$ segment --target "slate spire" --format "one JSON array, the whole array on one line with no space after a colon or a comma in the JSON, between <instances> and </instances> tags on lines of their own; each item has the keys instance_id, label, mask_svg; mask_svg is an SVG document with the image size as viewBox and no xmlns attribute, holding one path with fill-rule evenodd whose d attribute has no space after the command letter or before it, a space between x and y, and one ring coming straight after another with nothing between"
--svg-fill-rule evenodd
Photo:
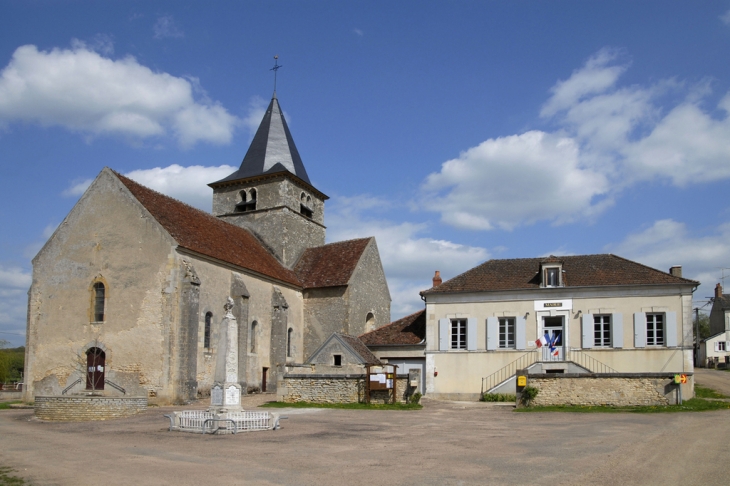
<instances>
[{"instance_id":1,"label":"slate spire","mask_svg":"<svg viewBox=\"0 0 730 486\"><path fill-rule=\"evenodd\" d=\"M238 171L215 183L231 181L267 174L272 174L287 171L296 176L307 184L311 184L280 107L275 90L273 96L264 116Z\"/></svg>"}]
</instances>

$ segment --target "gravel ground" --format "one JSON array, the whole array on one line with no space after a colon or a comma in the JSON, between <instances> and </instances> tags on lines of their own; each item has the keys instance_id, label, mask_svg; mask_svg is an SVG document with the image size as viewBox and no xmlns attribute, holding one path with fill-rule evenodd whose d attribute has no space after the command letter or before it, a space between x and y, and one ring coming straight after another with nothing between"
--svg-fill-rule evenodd
<instances>
[{"instance_id":1,"label":"gravel ground","mask_svg":"<svg viewBox=\"0 0 730 486\"><path fill-rule=\"evenodd\" d=\"M727 396L730 396L730 372L726 371L710 369L697 368L694 370L695 374L695 381L702 386L713 389L718 392Z\"/></svg>"},{"instance_id":2,"label":"gravel ground","mask_svg":"<svg viewBox=\"0 0 730 486\"><path fill-rule=\"evenodd\" d=\"M325 409L299 409L277 410L289 416L279 431L265 431L223 436L209 436L169 431L163 414L179 408L153 408L135 417L102 422L66 423L43 422L34 418L31 410L9 410L0 412L0 465L13 467L18 475L37 485L220 484L286 484L317 485L402 484L425 485L460 484L640 485L661 484L727 484L726 468L730 455L724 445L730 432L730 410L702 413L642 414L514 413L510 407L470 402L443 402L424 399L423 411L368 411ZM244 406L249 409L274 397L262 395L246 397ZM204 402L186 408L205 408Z\"/></svg>"}]
</instances>

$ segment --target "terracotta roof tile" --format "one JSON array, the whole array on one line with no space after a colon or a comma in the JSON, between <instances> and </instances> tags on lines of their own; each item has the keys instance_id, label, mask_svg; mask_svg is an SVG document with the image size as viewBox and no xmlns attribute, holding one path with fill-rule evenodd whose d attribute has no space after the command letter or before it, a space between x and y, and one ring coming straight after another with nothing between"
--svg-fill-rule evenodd
<instances>
[{"instance_id":1,"label":"terracotta roof tile","mask_svg":"<svg viewBox=\"0 0 730 486\"><path fill-rule=\"evenodd\" d=\"M591 255L538 258L491 260L422 293L429 294L455 292L469 292L535 289L540 288L540 277L539 272L541 262L562 262L564 287L616 286L627 285L700 284L696 281L675 276L612 254Z\"/></svg>"},{"instance_id":2,"label":"terracotta roof tile","mask_svg":"<svg viewBox=\"0 0 730 486\"><path fill-rule=\"evenodd\" d=\"M339 286L347 285L361 257L371 238L364 238L328 244L305 250L295 266L294 271L305 288L315 288Z\"/></svg>"},{"instance_id":3,"label":"terracotta roof tile","mask_svg":"<svg viewBox=\"0 0 730 486\"><path fill-rule=\"evenodd\" d=\"M362 341L356 337L344 334L337 333L339 337L343 339L352 349L360 355L363 360L365 364L375 365L379 365L382 363L372 353Z\"/></svg>"},{"instance_id":4,"label":"terracotta roof tile","mask_svg":"<svg viewBox=\"0 0 730 486\"><path fill-rule=\"evenodd\" d=\"M300 286L300 283L294 272L286 268L270 253L266 250L256 237L246 230L221 220L209 214L143 186L126 177L113 172L137 199L176 241L180 247L244 268L283 282Z\"/></svg>"},{"instance_id":5,"label":"terracotta roof tile","mask_svg":"<svg viewBox=\"0 0 730 486\"><path fill-rule=\"evenodd\" d=\"M424 309L408 316L402 318L368 333L364 334L359 337L362 342L367 346L390 345L413 345L421 343L425 339L426 331L426 315Z\"/></svg>"}]
</instances>

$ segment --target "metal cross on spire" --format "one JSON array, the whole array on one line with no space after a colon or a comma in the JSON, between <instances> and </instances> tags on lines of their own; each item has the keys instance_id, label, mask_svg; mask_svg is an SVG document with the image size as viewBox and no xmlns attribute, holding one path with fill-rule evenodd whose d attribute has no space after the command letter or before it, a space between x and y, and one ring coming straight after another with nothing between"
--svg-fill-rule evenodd
<instances>
[{"instance_id":1,"label":"metal cross on spire","mask_svg":"<svg viewBox=\"0 0 730 486\"><path fill-rule=\"evenodd\" d=\"M275 62L275 66L269 70L275 71L274 72L275 77L274 80L274 94L276 93L276 89L277 73L278 69L282 67L282 65L278 65L278 55L274 55Z\"/></svg>"}]
</instances>

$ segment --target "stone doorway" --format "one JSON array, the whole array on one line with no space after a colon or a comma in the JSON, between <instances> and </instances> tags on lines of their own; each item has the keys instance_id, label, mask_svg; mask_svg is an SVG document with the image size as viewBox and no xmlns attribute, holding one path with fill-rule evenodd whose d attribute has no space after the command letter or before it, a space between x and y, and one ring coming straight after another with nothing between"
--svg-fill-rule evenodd
<instances>
[{"instance_id":1,"label":"stone doorway","mask_svg":"<svg viewBox=\"0 0 730 486\"><path fill-rule=\"evenodd\" d=\"M105 360L105 353L101 348L93 347L86 352L87 358L86 390L104 390Z\"/></svg>"}]
</instances>

